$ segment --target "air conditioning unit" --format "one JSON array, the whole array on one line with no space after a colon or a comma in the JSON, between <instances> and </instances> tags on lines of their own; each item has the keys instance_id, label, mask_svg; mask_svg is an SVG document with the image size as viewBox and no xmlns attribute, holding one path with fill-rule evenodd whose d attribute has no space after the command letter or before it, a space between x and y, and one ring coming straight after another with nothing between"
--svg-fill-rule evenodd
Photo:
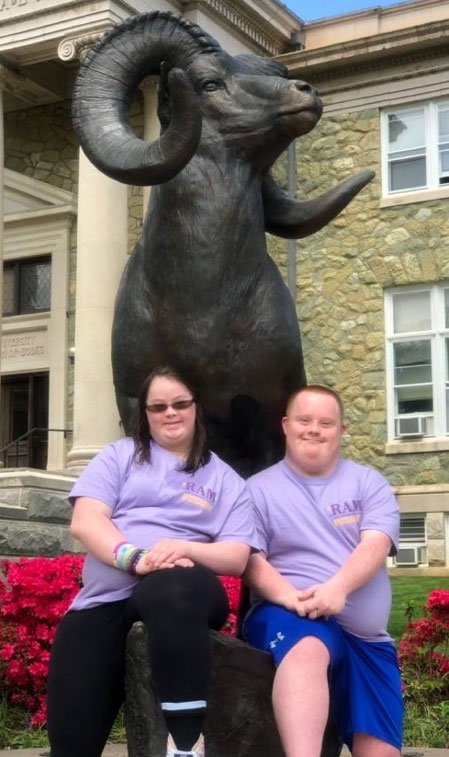
<instances>
[{"instance_id":1,"label":"air conditioning unit","mask_svg":"<svg viewBox=\"0 0 449 757\"><path fill-rule=\"evenodd\" d=\"M396 436L400 438L409 437L420 437L425 435L427 418L422 416L406 416L402 417L396 418Z\"/></svg>"},{"instance_id":2,"label":"air conditioning unit","mask_svg":"<svg viewBox=\"0 0 449 757\"><path fill-rule=\"evenodd\" d=\"M397 566L417 566L420 562L420 547L402 547L398 549L397 554L395 558L395 562Z\"/></svg>"}]
</instances>

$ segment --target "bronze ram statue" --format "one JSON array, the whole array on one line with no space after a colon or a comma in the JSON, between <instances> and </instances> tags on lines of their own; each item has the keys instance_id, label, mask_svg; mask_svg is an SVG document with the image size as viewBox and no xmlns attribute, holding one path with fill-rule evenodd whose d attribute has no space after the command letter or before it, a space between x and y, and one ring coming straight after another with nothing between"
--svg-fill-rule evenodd
<instances>
[{"instance_id":1,"label":"bronze ram statue","mask_svg":"<svg viewBox=\"0 0 449 757\"><path fill-rule=\"evenodd\" d=\"M287 79L287 69L277 62L251 55L232 56L198 26L171 13L158 11L129 18L93 46L80 67L74 95L74 123L83 149L95 166L114 179L135 185L154 185L141 237L125 269L117 298L112 339L112 363L118 406L125 429L129 430L140 382L157 364L173 364L199 386L205 402L212 448L246 475L281 458L283 450L280 422L287 395L306 382L294 303L273 261L267 254L265 231L286 238L304 237L317 231L334 218L374 175L364 170L322 196L302 202L289 199L270 175L270 167L293 140L313 129L323 109L315 90L305 82ZM131 127L128 112L133 95L144 76L160 75L158 116L161 124L161 139L150 144L136 137Z\"/></svg>"}]
</instances>

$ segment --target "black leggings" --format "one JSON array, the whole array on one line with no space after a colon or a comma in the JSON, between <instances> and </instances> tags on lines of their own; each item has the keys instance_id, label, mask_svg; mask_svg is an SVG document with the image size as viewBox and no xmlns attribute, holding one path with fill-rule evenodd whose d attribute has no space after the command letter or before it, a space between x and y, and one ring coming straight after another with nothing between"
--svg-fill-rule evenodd
<instances>
[{"instance_id":1,"label":"black leggings","mask_svg":"<svg viewBox=\"0 0 449 757\"><path fill-rule=\"evenodd\" d=\"M100 757L108 736L124 697L126 635L135 620L143 620L148 630L149 661L160 702L187 702L207 700L210 680L210 653L209 628L218 630L226 620L228 609L226 593L216 576L204 566L196 565L191 568L176 568L156 571L142 578L129 599L105 604L90 609L68 612L61 621L52 647L48 683L48 728L52 757Z\"/></svg>"}]
</instances>

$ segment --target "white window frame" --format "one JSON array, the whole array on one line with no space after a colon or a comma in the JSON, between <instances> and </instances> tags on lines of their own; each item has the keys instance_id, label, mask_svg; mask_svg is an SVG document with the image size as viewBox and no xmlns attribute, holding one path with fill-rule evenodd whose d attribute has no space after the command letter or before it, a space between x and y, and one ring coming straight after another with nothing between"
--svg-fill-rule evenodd
<instances>
[{"instance_id":1,"label":"white window frame","mask_svg":"<svg viewBox=\"0 0 449 757\"><path fill-rule=\"evenodd\" d=\"M394 343L416 340L425 338L431 341L431 357L433 400L433 434L424 435L429 439L440 438L449 439L449 431L446 427L446 400L446 385L447 387L445 341L449 336L449 328L445 328L444 318L445 310L444 291L449 288L449 282L441 282L440 284L399 287L385 291L386 369L387 413L388 440L401 443L408 439L396 436L395 419L400 415L396 413L394 385ZM431 329L424 331L395 334L393 305L394 295L407 293L430 292Z\"/></svg>"},{"instance_id":2,"label":"white window frame","mask_svg":"<svg viewBox=\"0 0 449 757\"><path fill-rule=\"evenodd\" d=\"M381 112L381 153L382 175L382 197L392 197L400 195L445 189L449 189L449 183L440 184L439 157L438 110L439 106L447 104L449 107L449 101L447 97L438 100L423 102L411 103L402 106L386 109ZM389 190L389 166L388 155L389 151L388 136L388 118L392 113L396 114L420 108L424 109L425 148L426 170L426 184L414 187L410 187L394 190Z\"/></svg>"}]
</instances>

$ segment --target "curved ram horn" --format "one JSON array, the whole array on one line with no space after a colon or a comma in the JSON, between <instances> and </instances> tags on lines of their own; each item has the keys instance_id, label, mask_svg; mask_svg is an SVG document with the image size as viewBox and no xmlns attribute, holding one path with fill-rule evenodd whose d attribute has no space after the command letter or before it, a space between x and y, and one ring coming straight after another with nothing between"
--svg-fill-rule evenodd
<instances>
[{"instance_id":1,"label":"curved ram horn","mask_svg":"<svg viewBox=\"0 0 449 757\"><path fill-rule=\"evenodd\" d=\"M171 179L188 163L197 148L201 134L201 115L194 90L184 70L195 55L221 52L219 44L196 25L169 12L156 12L132 17L110 31L92 47L81 65L73 94L73 119L83 150L95 166L112 178L122 182L143 185L157 184ZM168 127L156 142L148 143L134 135L129 119L129 107L132 96L141 80L147 76L159 74L162 61L171 69L168 75L172 116Z\"/></svg>"},{"instance_id":2,"label":"curved ram horn","mask_svg":"<svg viewBox=\"0 0 449 757\"><path fill-rule=\"evenodd\" d=\"M319 230L336 217L359 191L374 178L375 174L372 170L365 170L356 174L319 197L304 201L292 199L279 187L271 175L266 176L262 185L262 189L266 231L280 237L287 238L300 238L308 236Z\"/></svg>"}]
</instances>

